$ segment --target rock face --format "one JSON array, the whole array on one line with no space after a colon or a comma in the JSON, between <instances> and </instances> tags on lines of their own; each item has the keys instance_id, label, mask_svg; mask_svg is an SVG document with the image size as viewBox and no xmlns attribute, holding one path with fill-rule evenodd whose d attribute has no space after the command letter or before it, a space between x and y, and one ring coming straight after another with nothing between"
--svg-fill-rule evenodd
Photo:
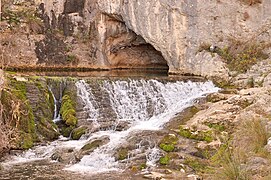
<instances>
[{"instance_id":1,"label":"rock face","mask_svg":"<svg viewBox=\"0 0 271 180\"><path fill-rule=\"evenodd\" d=\"M23 32L19 35L13 35L2 29L1 42L8 42L0 44L5 53L11 49L16 49L11 51L14 57L5 56L5 66L19 66L48 67L83 68L101 68L105 69L120 68L168 68L171 73L193 74L211 77L217 77L227 80L229 75L226 65L218 55L204 51L200 52L203 44L215 45L221 48L229 45L232 40L243 40L248 42L256 39L260 41L268 42L271 38L269 34L270 28L271 3L267 0L254 4L249 4L244 1L229 0L211 0L207 2L196 0L191 1L185 0L168 1L162 0L82 0L78 1L72 0L56 0L36 1L32 0L32 6L39 6L38 18L42 19L43 24L40 28L24 27L27 33ZM18 11L18 5L14 4L10 6L14 11ZM16 63L19 57L21 64Z\"/></svg>"},{"instance_id":2,"label":"rock face","mask_svg":"<svg viewBox=\"0 0 271 180\"><path fill-rule=\"evenodd\" d=\"M158 51L162 52L163 57L167 60L170 72L197 74L207 76L212 76L223 75L225 79L227 75L227 70L224 65L218 57L209 55L204 53L198 53L201 44L206 43L213 44L222 47L229 41L228 37L237 38L244 38L248 40L254 36L261 39L270 40L270 36L264 33L258 36L262 29L270 26L270 16L271 12L267 10L271 6L270 2L263 0L261 4L256 4L249 6L241 1L231 0L221 0L217 1L213 0L207 2L198 0L188 1L143 0L134 1L130 0L120 1L122 0L99 0L99 8L106 14L121 16L127 27L143 37L146 41L154 46Z\"/></svg>"}]
</instances>

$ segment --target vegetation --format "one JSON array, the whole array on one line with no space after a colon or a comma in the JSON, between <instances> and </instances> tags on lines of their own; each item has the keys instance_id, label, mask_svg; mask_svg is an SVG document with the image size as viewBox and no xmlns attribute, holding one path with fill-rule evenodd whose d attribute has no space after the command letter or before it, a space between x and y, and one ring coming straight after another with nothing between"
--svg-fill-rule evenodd
<instances>
[{"instance_id":1,"label":"vegetation","mask_svg":"<svg viewBox=\"0 0 271 180\"><path fill-rule=\"evenodd\" d=\"M14 127L16 131L22 139L16 139L16 137L12 143L16 145L15 146L23 149L27 149L33 146L33 142L37 138L36 136L35 123L34 118L33 111L27 99L26 94L26 83L24 82L17 81L13 78L9 78L7 88L3 89L1 93L1 102L3 106L2 117L4 121L6 126L10 127ZM14 133L13 136L17 136Z\"/></svg>"},{"instance_id":2,"label":"vegetation","mask_svg":"<svg viewBox=\"0 0 271 180\"><path fill-rule=\"evenodd\" d=\"M81 127L74 129L72 132L72 139L75 140L79 140L84 133L85 135L87 128L85 127Z\"/></svg>"},{"instance_id":3,"label":"vegetation","mask_svg":"<svg viewBox=\"0 0 271 180\"><path fill-rule=\"evenodd\" d=\"M186 158L184 162L184 164L188 166L197 172L201 172L202 173L208 171L206 170L210 170L209 169L207 162L202 160L190 158Z\"/></svg>"},{"instance_id":4,"label":"vegetation","mask_svg":"<svg viewBox=\"0 0 271 180\"><path fill-rule=\"evenodd\" d=\"M208 127L213 129L219 132L221 132L225 130L226 129L225 125L224 125L220 123L212 123L209 122L205 123Z\"/></svg>"},{"instance_id":5,"label":"vegetation","mask_svg":"<svg viewBox=\"0 0 271 180\"><path fill-rule=\"evenodd\" d=\"M244 73L255 64L259 61L263 60L268 58L269 56L266 52L265 54L265 49L269 48L271 44L269 43L254 43L246 41L241 41L234 39L230 39L229 42L230 42L228 46L223 48L220 48L216 47L215 49L211 51L210 49L211 45L210 44L204 43L200 45L199 51L205 50L211 52L211 53L215 53L222 57L228 65L228 68L233 71L236 71L240 73Z\"/></svg>"},{"instance_id":6,"label":"vegetation","mask_svg":"<svg viewBox=\"0 0 271 180\"><path fill-rule=\"evenodd\" d=\"M170 163L170 159L169 155L166 155L164 156L159 159L159 163L162 165L168 165Z\"/></svg>"},{"instance_id":7,"label":"vegetation","mask_svg":"<svg viewBox=\"0 0 271 180\"><path fill-rule=\"evenodd\" d=\"M117 160L123 160L127 158L128 158L128 156L129 152L127 148L122 148L118 150L117 156Z\"/></svg>"},{"instance_id":8,"label":"vegetation","mask_svg":"<svg viewBox=\"0 0 271 180\"><path fill-rule=\"evenodd\" d=\"M63 96L62 101L60 112L62 116L62 118L64 121L66 125L71 126L75 126L77 125L77 121L75 107L75 102L74 102L69 94L67 94Z\"/></svg>"},{"instance_id":9,"label":"vegetation","mask_svg":"<svg viewBox=\"0 0 271 180\"><path fill-rule=\"evenodd\" d=\"M183 127L180 127L179 135L186 138L193 139L200 141L204 141L209 142L213 141L213 136L212 131L192 131L188 129L184 129Z\"/></svg>"},{"instance_id":10,"label":"vegetation","mask_svg":"<svg viewBox=\"0 0 271 180\"><path fill-rule=\"evenodd\" d=\"M167 152L171 152L174 151L175 146L177 143L178 139L174 134L170 134L170 135L165 136L161 141L159 145L159 147L163 150Z\"/></svg>"},{"instance_id":11,"label":"vegetation","mask_svg":"<svg viewBox=\"0 0 271 180\"><path fill-rule=\"evenodd\" d=\"M29 31L35 33L41 33L43 30L43 23L41 19L40 19L37 11L35 7L31 6L30 2L21 2L19 3L14 0L3 0L2 5L3 3L2 12L2 20L6 20L9 25L10 30L11 29L18 28L20 24L25 23L28 27ZM17 7L12 9L11 7Z\"/></svg>"},{"instance_id":12,"label":"vegetation","mask_svg":"<svg viewBox=\"0 0 271 180\"><path fill-rule=\"evenodd\" d=\"M212 164L216 167L216 171L214 175L215 179L229 179L227 180L236 179L251 179L252 173L248 168L247 164L251 157L262 157L270 159L270 155L264 147L267 143L270 134L266 128L267 122L263 120L256 119L252 119L246 121L241 124L237 132L234 133L234 137L224 143L219 149L213 157L212 155L211 160ZM267 170L268 171L256 172L263 177L267 176L271 173Z\"/></svg>"}]
</instances>

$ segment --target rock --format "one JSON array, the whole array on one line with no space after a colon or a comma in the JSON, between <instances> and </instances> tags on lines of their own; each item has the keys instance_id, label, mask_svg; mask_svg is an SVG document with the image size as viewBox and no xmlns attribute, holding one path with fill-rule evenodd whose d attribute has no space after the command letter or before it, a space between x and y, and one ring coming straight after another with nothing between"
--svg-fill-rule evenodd
<instances>
[{"instance_id":1,"label":"rock","mask_svg":"<svg viewBox=\"0 0 271 180\"><path fill-rule=\"evenodd\" d=\"M23 82L27 82L29 80L27 78L18 76L13 77L17 80L15 81Z\"/></svg>"},{"instance_id":2,"label":"rock","mask_svg":"<svg viewBox=\"0 0 271 180\"><path fill-rule=\"evenodd\" d=\"M123 160L127 158L128 158L128 156L129 152L127 148L121 148L123 147L119 148L116 150L115 156L114 154L116 160Z\"/></svg>"},{"instance_id":3,"label":"rock","mask_svg":"<svg viewBox=\"0 0 271 180\"><path fill-rule=\"evenodd\" d=\"M125 121L122 121L118 122L118 123L115 129L117 130L115 131L123 131L128 129L130 124L130 122Z\"/></svg>"},{"instance_id":4,"label":"rock","mask_svg":"<svg viewBox=\"0 0 271 180\"><path fill-rule=\"evenodd\" d=\"M191 174L187 176L188 180L200 180L200 177L197 175Z\"/></svg>"},{"instance_id":5,"label":"rock","mask_svg":"<svg viewBox=\"0 0 271 180\"><path fill-rule=\"evenodd\" d=\"M165 174L172 174L172 170L169 169L165 169Z\"/></svg>"},{"instance_id":6,"label":"rock","mask_svg":"<svg viewBox=\"0 0 271 180\"><path fill-rule=\"evenodd\" d=\"M11 150L10 149L9 154L13 156L17 156L22 153L22 150Z\"/></svg>"},{"instance_id":7,"label":"rock","mask_svg":"<svg viewBox=\"0 0 271 180\"><path fill-rule=\"evenodd\" d=\"M143 176L143 177L147 179L160 180L165 177L165 174L163 174L155 172L150 172L150 174L147 174Z\"/></svg>"},{"instance_id":8,"label":"rock","mask_svg":"<svg viewBox=\"0 0 271 180\"><path fill-rule=\"evenodd\" d=\"M69 148L60 148L58 149L52 154L51 159L65 164L70 164L75 163L79 161L76 156L74 150Z\"/></svg>"},{"instance_id":9,"label":"rock","mask_svg":"<svg viewBox=\"0 0 271 180\"><path fill-rule=\"evenodd\" d=\"M79 140L81 136L85 134L86 133L87 127L82 126L82 127L75 128L72 132L71 136L73 140Z\"/></svg>"},{"instance_id":10,"label":"rock","mask_svg":"<svg viewBox=\"0 0 271 180\"><path fill-rule=\"evenodd\" d=\"M219 93L214 93L210 94L206 97L208 102L210 102L214 103L222 100L226 100L227 98L227 96L223 94Z\"/></svg>"},{"instance_id":11,"label":"rock","mask_svg":"<svg viewBox=\"0 0 271 180\"><path fill-rule=\"evenodd\" d=\"M250 172L255 173L259 172L259 170L263 169L267 164L268 166L268 160L261 157L251 157L248 161L247 165L246 163L247 167L247 170Z\"/></svg>"},{"instance_id":12,"label":"rock","mask_svg":"<svg viewBox=\"0 0 271 180\"><path fill-rule=\"evenodd\" d=\"M271 85L271 73L270 73L264 78L263 87L270 87Z\"/></svg>"},{"instance_id":13,"label":"rock","mask_svg":"<svg viewBox=\"0 0 271 180\"><path fill-rule=\"evenodd\" d=\"M1 90L3 83L4 85L4 74L2 70L0 68L0 88Z\"/></svg>"},{"instance_id":14,"label":"rock","mask_svg":"<svg viewBox=\"0 0 271 180\"><path fill-rule=\"evenodd\" d=\"M101 136L103 137L99 137L91 140L86 144L82 147L79 153L79 159L83 158L81 157L88 154L92 152L97 148L109 142L109 140L110 140L108 136Z\"/></svg>"}]
</instances>

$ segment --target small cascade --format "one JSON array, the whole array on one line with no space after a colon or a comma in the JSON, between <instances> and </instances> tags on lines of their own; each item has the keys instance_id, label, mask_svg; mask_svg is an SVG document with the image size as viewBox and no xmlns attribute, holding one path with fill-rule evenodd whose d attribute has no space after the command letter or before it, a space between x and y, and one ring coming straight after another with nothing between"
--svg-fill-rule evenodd
<instances>
[{"instance_id":1,"label":"small cascade","mask_svg":"<svg viewBox=\"0 0 271 180\"><path fill-rule=\"evenodd\" d=\"M130 79L126 80L117 80L111 81L107 80L103 80L98 83L94 81L88 82L84 80L80 80L75 83L77 90L77 95L82 104L82 111L87 114L85 121L95 126L88 126L95 129L90 130L91 133L78 140L58 140L47 146L36 147L33 151L28 151L28 156L21 155L20 157L25 159L49 158L57 148L71 148L75 151L79 151L85 145L98 139L99 140L107 139L107 141L88 154L83 156L80 162L66 167L65 170L94 173L124 169L125 164L116 160L114 155L123 144L128 143L127 139L131 137L136 136L144 131L154 131L161 130L164 124L170 121L175 115L193 104L196 99L203 97L207 94L219 91L219 88L215 87L213 83L209 81L206 82L176 81L143 80L145 79L135 80ZM148 166L154 166L161 156L160 151L153 142L143 142L130 154L128 160L133 158L133 155L137 153L145 153ZM55 106L55 117L57 118L59 113L56 112L59 107ZM56 105L57 99L54 97Z\"/></svg>"},{"instance_id":2,"label":"small cascade","mask_svg":"<svg viewBox=\"0 0 271 180\"><path fill-rule=\"evenodd\" d=\"M76 82L77 92L77 96L80 97L83 103L83 109L88 115L87 120L89 121L93 121L95 125L98 125L97 120L99 116L99 111L97 107L98 106L96 101L95 98L96 97L92 94L91 87L83 80L79 80L81 81Z\"/></svg>"},{"instance_id":3,"label":"small cascade","mask_svg":"<svg viewBox=\"0 0 271 180\"><path fill-rule=\"evenodd\" d=\"M100 85L100 91L101 91L108 96L107 98L110 104L111 111L115 113L116 119L111 123L116 124L120 122L129 122L129 126L127 129L120 131L116 131L112 129L92 133L88 139L89 142L94 138L107 136L110 140L108 143L96 149L91 153L83 157L80 162L65 169L67 170L76 171L99 172L115 170L118 168L119 164L115 159L113 155L119 146L124 143L129 136L136 132L139 132L145 130L150 130L152 131L162 129L163 125L184 109L192 105L195 99L202 97L206 94L218 91L218 88L215 87L212 82L185 82L181 81L164 83L157 80L139 80L109 81L105 80ZM77 83L78 92L83 101L86 108L90 113L93 112L93 117L95 117L95 123L102 124L99 120L109 109L103 107L95 96L88 84L82 80ZM154 166L160 156L159 149L154 147L154 148L146 150L147 162L149 166Z\"/></svg>"},{"instance_id":4,"label":"small cascade","mask_svg":"<svg viewBox=\"0 0 271 180\"><path fill-rule=\"evenodd\" d=\"M146 161L147 159L146 164L148 166L156 166L156 162L160 159L161 155L161 154L160 150L156 147L155 147L151 149L149 149L149 150L146 154Z\"/></svg>"},{"instance_id":5,"label":"small cascade","mask_svg":"<svg viewBox=\"0 0 271 180\"><path fill-rule=\"evenodd\" d=\"M52 95L54 102L54 113L53 122L55 123L61 120L60 114L59 111L59 107L58 106L59 102L56 98L51 88L49 86L48 89Z\"/></svg>"}]
</instances>

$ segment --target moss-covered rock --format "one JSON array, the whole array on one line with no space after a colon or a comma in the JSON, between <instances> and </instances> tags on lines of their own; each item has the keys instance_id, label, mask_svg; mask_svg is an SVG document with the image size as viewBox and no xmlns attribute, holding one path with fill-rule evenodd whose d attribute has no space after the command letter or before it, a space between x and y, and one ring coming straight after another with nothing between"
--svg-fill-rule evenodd
<instances>
[{"instance_id":1,"label":"moss-covered rock","mask_svg":"<svg viewBox=\"0 0 271 180\"><path fill-rule=\"evenodd\" d=\"M103 136L105 137L101 137L98 139L93 140L88 143L81 148L81 152L82 151L86 153L94 151L95 149L103 145L109 141L109 137L107 136Z\"/></svg>"},{"instance_id":2,"label":"moss-covered rock","mask_svg":"<svg viewBox=\"0 0 271 180\"><path fill-rule=\"evenodd\" d=\"M119 160L123 160L128 158L128 156L129 152L127 148L121 148L119 149L118 150L118 151L116 155L116 159Z\"/></svg>"},{"instance_id":3,"label":"moss-covered rock","mask_svg":"<svg viewBox=\"0 0 271 180\"><path fill-rule=\"evenodd\" d=\"M70 126L66 127L68 126L63 126L60 131L61 131L61 134L65 137L70 137L70 136L72 132L75 127L74 126Z\"/></svg>"},{"instance_id":4,"label":"moss-covered rock","mask_svg":"<svg viewBox=\"0 0 271 180\"><path fill-rule=\"evenodd\" d=\"M159 159L159 163L162 165L168 165L170 162L170 157L167 155L164 156Z\"/></svg>"},{"instance_id":5,"label":"moss-covered rock","mask_svg":"<svg viewBox=\"0 0 271 180\"><path fill-rule=\"evenodd\" d=\"M68 93L63 96L62 101L60 112L62 116L62 118L66 125L71 126L76 126L78 121L76 117L75 104L75 100L72 99L71 95L68 94Z\"/></svg>"},{"instance_id":6,"label":"moss-covered rock","mask_svg":"<svg viewBox=\"0 0 271 180\"><path fill-rule=\"evenodd\" d=\"M199 173L203 173L209 170L210 168L208 163L206 163L208 162L200 159L194 158L186 158L184 162L184 164L188 166L194 170L195 171Z\"/></svg>"},{"instance_id":7,"label":"moss-covered rock","mask_svg":"<svg viewBox=\"0 0 271 180\"><path fill-rule=\"evenodd\" d=\"M72 131L72 135L71 136L73 140L79 140L82 135L86 133L87 128L85 127L80 127L78 128L77 128Z\"/></svg>"},{"instance_id":8,"label":"moss-covered rock","mask_svg":"<svg viewBox=\"0 0 271 180\"><path fill-rule=\"evenodd\" d=\"M165 136L161 141L159 145L159 147L163 150L167 152L171 152L174 151L175 147L176 143L177 145L178 137L177 139L176 135L172 134L168 134L170 135Z\"/></svg>"},{"instance_id":9,"label":"moss-covered rock","mask_svg":"<svg viewBox=\"0 0 271 180\"><path fill-rule=\"evenodd\" d=\"M20 144L20 148L24 149L28 149L32 147L33 147L34 142L32 141L34 141L32 135L28 133L22 133L21 138Z\"/></svg>"},{"instance_id":10,"label":"moss-covered rock","mask_svg":"<svg viewBox=\"0 0 271 180\"><path fill-rule=\"evenodd\" d=\"M7 123L15 128L14 133L20 132L18 138L14 142L14 148L20 148L25 149L29 148L33 146L33 142L35 141L37 137L36 133L34 117L33 111L27 98L26 93L26 83L28 82L22 81L18 81L10 76L7 81L7 88L3 89L1 95L1 102L3 106L3 112L4 122Z\"/></svg>"},{"instance_id":11,"label":"moss-covered rock","mask_svg":"<svg viewBox=\"0 0 271 180\"><path fill-rule=\"evenodd\" d=\"M183 127L180 127L179 135L186 138L193 139L200 141L204 141L209 142L213 141L213 135L212 131L196 131L194 132L188 129L184 129Z\"/></svg>"}]
</instances>

